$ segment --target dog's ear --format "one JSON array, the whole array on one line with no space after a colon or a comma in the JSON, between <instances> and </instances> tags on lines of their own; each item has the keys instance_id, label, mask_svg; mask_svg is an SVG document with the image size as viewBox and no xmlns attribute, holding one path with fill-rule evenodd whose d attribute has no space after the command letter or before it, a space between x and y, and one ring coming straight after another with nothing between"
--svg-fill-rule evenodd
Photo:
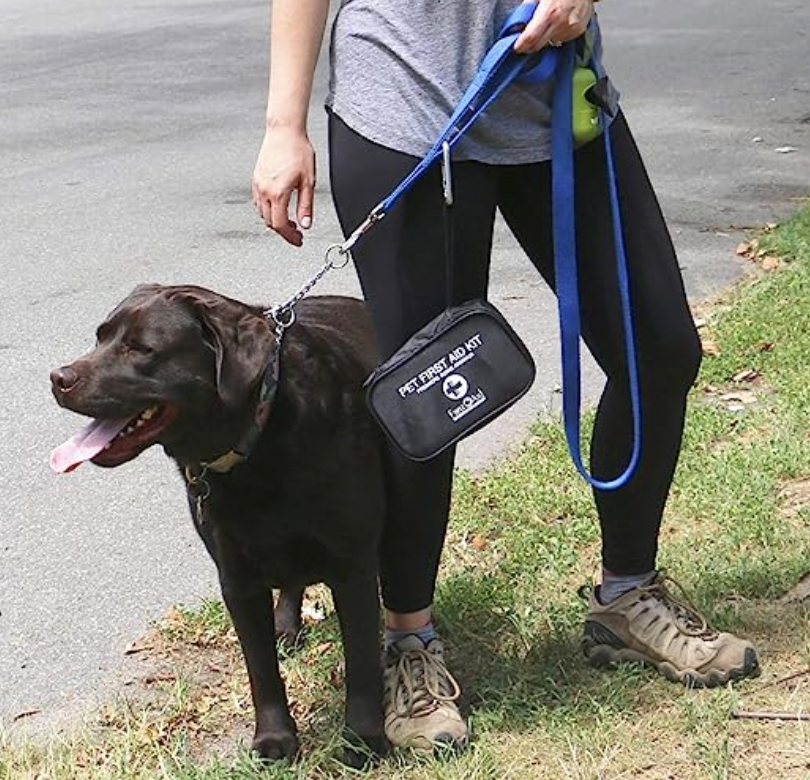
<instances>
[{"instance_id":1,"label":"dog's ear","mask_svg":"<svg viewBox=\"0 0 810 780\"><path fill-rule=\"evenodd\" d=\"M217 392L226 407L235 408L245 401L262 376L277 346L269 321L243 305L222 296L192 296L194 310L215 352Z\"/></svg>"}]
</instances>

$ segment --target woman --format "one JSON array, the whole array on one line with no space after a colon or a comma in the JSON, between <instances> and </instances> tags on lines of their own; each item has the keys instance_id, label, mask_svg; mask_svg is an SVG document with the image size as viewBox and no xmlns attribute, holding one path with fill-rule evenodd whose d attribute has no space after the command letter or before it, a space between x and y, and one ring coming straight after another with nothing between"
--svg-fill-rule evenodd
<instances>
[{"instance_id":1,"label":"woman","mask_svg":"<svg viewBox=\"0 0 810 780\"><path fill-rule=\"evenodd\" d=\"M638 469L627 485L613 492L594 491L602 534L603 577L591 598L582 645L591 662L604 666L627 660L647 662L669 677L690 684L715 685L756 672L758 658L752 645L734 636L713 631L696 612L675 599L655 566L660 522L681 445L686 397L696 375L701 353L667 228L626 122L620 113L611 130L621 197L639 357L645 442ZM330 173L334 200L344 233L349 234L429 149L515 4L513 0L458 2L444 0L342 0L332 30L329 108ZM393 499L381 553L381 582L387 628L384 657L386 732L393 744L427 748L467 743L467 727L455 704L459 688L447 668L431 619L431 604L449 508L453 461L452 452L423 465L406 461L391 452L389 476ZM454 151L456 244L453 297L459 301L486 296L494 216L498 208L532 263L553 288L550 224L550 86L516 83L488 110ZM253 176L253 200L267 226L297 247L312 219L316 160L305 130L315 65L327 18L328 0L273 0L267 129ZM613 478L625 466L632 439L603 144L599 141L584 145L575 155L582 335L608 379L598 407L591 449L594 475ZM382 358L390 356L408 337L442 310L445 300L440 175L435 170L421 179L395 208L353 250L361 285L374 321ZM582 37L594 12L594 0L544 0L514 45L521 54ZM602 76L600 31L594 23L582 40Z\"/></svg>"}]
</instances>

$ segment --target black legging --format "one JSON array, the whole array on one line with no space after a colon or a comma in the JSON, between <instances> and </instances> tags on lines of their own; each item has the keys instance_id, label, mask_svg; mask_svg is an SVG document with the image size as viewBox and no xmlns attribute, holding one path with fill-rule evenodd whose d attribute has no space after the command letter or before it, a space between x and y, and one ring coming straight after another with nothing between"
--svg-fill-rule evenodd
<instances>
[{"instance_id":1,"label":"black legging","mask_svg":"<svg viewBox=\"0 0 810 780\"><path fill-rule=\"evenodd\" d=\"M602 532L602 556L605 569L624 575L646 573L655 567L660 522L680 449L687 392L695 379L701 352L671 240L647 174L623 116L614 121L612 136L623 219L638 351L643 418L643 448L638 469L626 487L610 492L594 491ZM597 478L614 478L627 462L632 435L603 146L599 139L576 152L576 200L579 279L583 338L608 379L599 403L591 445L591 467ZM363 237L353 250L362 288L374 321L383 358L392 354L408 337L442 310L446 298L441 189L438 169L426 174L379 224ZM531 261L549 285L554 286L550 213L550 167L547 163L507 166L462 162L454 164L455 221L454 300L486 297L495 212L498 208ZM397 612L413 612L431 604L446 527L452 477L453 453L423 464L412 463L391 451L389 476L392 498L382 546L381 577L385 607ZM414 158L372 143L332 115L329 128L331 185L343 232L349 233L415 164Z\"/></svg>"}]
</instances>

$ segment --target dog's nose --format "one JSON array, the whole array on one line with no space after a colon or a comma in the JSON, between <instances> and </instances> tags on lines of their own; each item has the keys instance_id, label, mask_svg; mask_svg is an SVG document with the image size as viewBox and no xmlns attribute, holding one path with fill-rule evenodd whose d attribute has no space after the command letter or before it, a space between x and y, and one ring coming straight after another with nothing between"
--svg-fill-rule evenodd
<instances>
[{"instance_id":1,"label":"dog's nose","mask_svg":"<svg viewBox=\"0 0 810 780\"><path fill-rule=\"evenodd\" d=\"M79 378L77 372L70 367L62 367L52 371L50 377L53 388L63 393L69 392L76 384Z\"/></svg>"}]
</instances>

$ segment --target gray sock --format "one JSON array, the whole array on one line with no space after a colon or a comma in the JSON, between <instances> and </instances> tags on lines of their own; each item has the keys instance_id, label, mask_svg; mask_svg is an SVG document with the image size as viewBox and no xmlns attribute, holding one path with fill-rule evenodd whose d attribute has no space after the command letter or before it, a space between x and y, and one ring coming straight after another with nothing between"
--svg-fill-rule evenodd
<instances>
[{"instance_id":1,"label":"gray sock","mask_svg":"<svg viewBox=\"0 0 810 780\"><path fill-rule=\"evenodd\" d=\"M652 580L656 573L655 571L645 573L636 575L618 575L607 572L603 572L603 579L598 591L598 600L604 605L611 603L629 591L641 586L647 584Z\"/></svg>"},{"instance_id":2,"label":"gray sock","mask_svg":"<svg viewBox=\"0 0 810 780\"><path fill-rule=\"evenodd\" d=\"M386 627L384 645L386 649L401 640L408 636L414 636L419 638L425 646L436 637L435 629L432 621L423 626L413 629L394 629Z\"/></svg>"}]
</instances>

